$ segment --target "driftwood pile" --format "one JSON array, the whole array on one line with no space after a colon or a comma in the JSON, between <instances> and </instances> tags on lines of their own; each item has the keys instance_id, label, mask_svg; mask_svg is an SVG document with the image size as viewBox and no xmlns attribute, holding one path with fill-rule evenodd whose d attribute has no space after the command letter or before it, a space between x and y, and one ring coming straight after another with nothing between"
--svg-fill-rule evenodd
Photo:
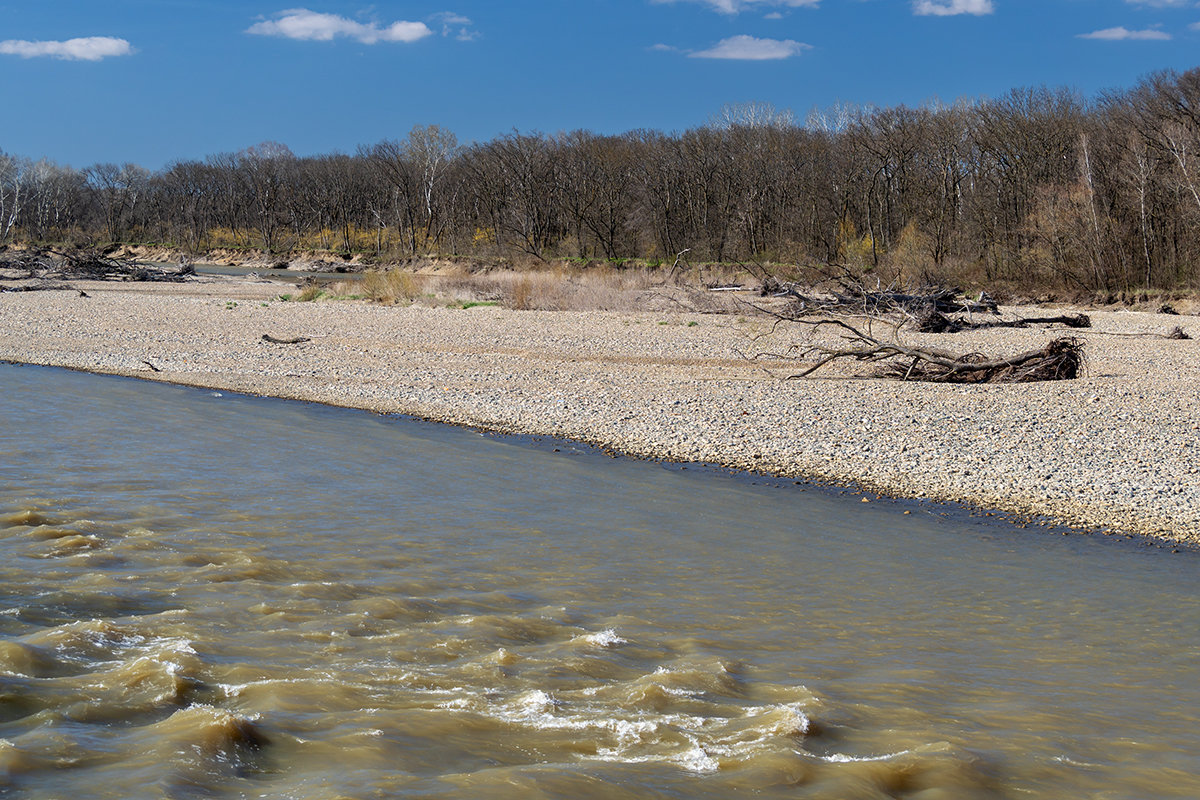
<instances>
[{"instance_id":1,"label":"driftwood pile","mask_svg":"<svg viewBox=\"0 0 1200 800\"><path fill-rule=\"evenodd\" d=\"M906 380L918 380L932 382L987 383L1021 383L1041 381L1074 379L1083 372L1083 340L1073 337L1059 337L1040 349L1005 358L989 358L977 353L954 357L930 351L915 350L888 364L881 374Z\"/></svg>"},{"instance_id":2,"label":"driftwood pile","mask_svg":"<svg viewBox=\"0 0 1200 800\"><path fill-rule=\"evenodd\" d=\"M795 320L810 327L813 334L823 328L836 328L841 334L842 345L814 342L794 348L789 357L806 363L804 369L788 378L804 378L836 360L849 360L880 365L875 375L903 380L950 383L1024 383L1037 381L1074 379L1082 374L1085 365L1083 340L1076 337L1057 337L1042 348L1010 356L989 356L976 352L958 355L939 349L904 344L897 335L900 326L888 326L892 335L886 338L874 335L872 327L856 325L844 319L828 318L820 320Z\"/></svg>"},{"instance_id":3,"label":"driftwood pile","mask_svg":"<svg viewBox=\"0 0 1200 800\"><path fill-rule=\"evenodd\" d=\"M22 286L0 287L0 291L24 291L74 288L63 282L73 280L180 282L196 274L191 263L183 262L174 268L147 264L109 255L94 249L83 249L75 251L57 251L49 249L35 249L18 251L0 252L0 279L14 281L33 281Z\"/></svg>"},{"instance_id":4,"label":"driftwood pile","mask_svg":"<svg viewBox=\"0 0 1200 800\"><path fill-rule=\"evenodd\" d=\"M794 284L764 282L762 293L795 298L783 312L787 317L812 316L858 316L897 319L906 329L921 333L949 333L990 328L1026 328L1039 325L1056 325L1076 329L1091 328L1090 316L1081 313L1040 317L1023 317L1000 314L999 303L983 291L976 297L968 297L960 289L940 286L926 286L907 291L891 288L870 289L860 282L844 276L832 280L830 287L805 293Z\"/></svg>"},{"instance_id":5,"label":"driftwood pile","mask_svg":"<svg viewBox=\"0 0 1200 800\"><path fill-rule=\"evenodd\" d=\"M1055 338L1039 349L1010 356L996 356L975 352L957 355L940 349L903 343L903 333L948 333L1006 327L1060 326L1075 329L1091 328L1091 319L1085 314L1027 317L1002 314L998 303L984 292L970 298L958 289L931 285L908 290L893 287L872 289L850 275L840 275L814 288L803 289L796 285L764 281L763 294L792 299L782 311L768 311L781 322L796 323L809 329L808 343L794 346L785 357L803 363L804 369L788 378L804 377L837 360L857 361L878 366L874 375L904 380L963 383L1013 383L1074 379L1083 373L1085 340L1071 336ZM817 331L836 327L842 341L835 345L818 340Z\"/></svg>"}]
</instances>

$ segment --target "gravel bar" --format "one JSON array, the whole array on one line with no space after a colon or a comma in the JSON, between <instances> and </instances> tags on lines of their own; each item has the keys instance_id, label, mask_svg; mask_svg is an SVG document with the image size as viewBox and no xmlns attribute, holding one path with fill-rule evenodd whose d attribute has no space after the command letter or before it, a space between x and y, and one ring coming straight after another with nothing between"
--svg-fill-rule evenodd
<instances>
[{"instance_id":1,"label":"gravel bar","mask_svg":"<svg viewBox=\"0 0 1200 800\"><path fill-rule=\"evenodd\" d=\"M781 380L795 367L772 355L750 362L745 355L782 353L804 333L758 316L665 312L516 311L493 307L380 306L354 301L300 303L279 301L277 285L237 280L209 280L179 285L77 284L85 290L0 293L0 360L55 366L409 415L498 431L578 439L638 457L716 464L775 475L849 484L894 496L956 502L1022 517L1037 517L1089 529L1200 544L1200 342L1159 337L1176 325L1200 338L1197 318L1127 312L1091 312L1094 328L1069 332L1087 340L1088 376L1078 380L1018 385L953 385L909 383L857 376L860 365L841 365L800 380ZM949 350L1012 354L1041 347L1058 332L1041 329L1000 329L910 339ZM293 345L267 342L264 337L307 340Z\"/></svg>"}]
</instances>

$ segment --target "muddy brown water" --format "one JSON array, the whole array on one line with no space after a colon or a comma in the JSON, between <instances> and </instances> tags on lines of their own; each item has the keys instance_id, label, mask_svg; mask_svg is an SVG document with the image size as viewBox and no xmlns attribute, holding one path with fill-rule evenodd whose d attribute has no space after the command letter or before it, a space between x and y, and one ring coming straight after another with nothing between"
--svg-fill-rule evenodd
<instances>
[{"instance_id":1,"label":"muddy brown water","mask_svg":"<svg viewBox=\"0 0 1200 800\"><path fill-rule=\"evenodd\" d=\"M1192 798L1200 796L1200 607L1196 597L1197 556L1085 537L1038 534L924 507L875 502L702 470L686 470L364 413L39 368L0 365L0 796L18 798L728 798Z\"/></svg>"}]
</instances>

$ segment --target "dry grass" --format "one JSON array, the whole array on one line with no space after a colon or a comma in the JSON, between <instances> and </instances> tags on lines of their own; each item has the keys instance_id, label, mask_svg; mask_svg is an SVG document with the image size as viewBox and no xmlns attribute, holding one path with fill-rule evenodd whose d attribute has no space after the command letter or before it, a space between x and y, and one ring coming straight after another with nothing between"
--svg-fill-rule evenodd
<instances>
[{"instance_id":1,"label":"dry grass","mask_svg":"<svg viewBox=\"0 0 1200 800\"><path fill-rule=\"evenodd\" d=\"M556 268L539 270L510 270L456 274L452 272L419 276L424 292L418 300L434 304L460 305L470 303L495 303L517 310L585 311L590 310L638 310L645 306L643 294L664 283L664 275L649 269L613 270L578 270Z\"/></svg>"},{"instance_id":2,"label":"dry grass","mask_svg":"<svg viewBox=\"0 0 1200 800\"><path fill-rule=\"evenodd\" d=\"M499 269L472 269L449 262L439 263L426 260L401 267L366 272L361 281L339 284L333 295L343 297L360 296L381 304L414 303L447 306L499 305L516 310L573 311L696 311L702 313L746 313L748 308L729 293L710 293L706 287L756 283L744 271L734 267L711 266L674 271L668 266L646 266L628 267L593 262L585 266L558 263L524 268L512 265Z\"/></svg>"},{"instance_id":3,"label":"dry grass","mask_svg":"<svg viewBox=\"0 0 1200 800\"><path fill-rule=\"evenodd\" d=\"M373 301L385 304L408 303L420 295L421 289L418 278L412 273L393 268L385 271L371 270L365 273L361 282L361 291L364 296Z\"/></svg>"},{"instance_id":4,"label":"dry grass","mask_svg":"<svg viewBox=\"0 0 1200 800\"><path fill-rule=\"evenodd\" d=\"M317 284L310 284L305 286L295 295L294 300L297 302L312 302L320 298L325 292L324 288Z\"/></svg>"}]
</instances>

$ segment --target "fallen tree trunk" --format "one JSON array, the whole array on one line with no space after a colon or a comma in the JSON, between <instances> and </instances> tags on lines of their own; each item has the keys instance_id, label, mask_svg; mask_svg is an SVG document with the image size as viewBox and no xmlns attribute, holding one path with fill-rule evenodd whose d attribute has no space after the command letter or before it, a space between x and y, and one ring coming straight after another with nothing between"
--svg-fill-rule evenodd
<instances>
[{"instance_id":1,"label":"fallen tree trunk","mask_svg":"<svg viewBox=\"0 0 1200 800\"><path fill-rule=\"evenodd\" d=\"M886 341L840 318L816 321L792 320L811 326L814 334L822 327L835 327L841 330L847 346L837 347L821 343L814 343L796 349L798 353L784 357L811 362L802 371L786 377L793 379L808 376L834 361L849 360L881 365L874 375L905 380L954 383L1014 383L1074 379L1083 372L1085 341L1075 337L1056 338L1040 349L1005 357L990 357L980 353L957 355L936 349L906 345L894 339ZM893 335L899 327L892 326Z\"/></svg>"},{"instance_id":2,"label":"fallen tree trunk","mask_svg":"<svg viewBox=\"0 0 1200 800\"><path fill-rule=\"evenodd\" d=\"M1059 325L1074 329L1091 328L1091 318L1083 313L1042 317L1016 317L1009 319L987 319L978 321L958 315L950 316L929 308L926 313L912 315L912 330L923 333L952 333L968 330L976 330L994 328L1027 328L1033 325Z\"/></svg>"},{"instance_id":3,"label":"fallen tree trunk","mask_svg":"<svg viewBox=\"0 0 1200 800\"><path fill-rule=\"evenodd\" d=\"M907 380L966 383L1020 383L1053 380L1067 380L1077 378L1083 369L1083 341L1073 337L1061 337L1051 341L1043 348L1010 357L989 359L981 354L970 354L952 359L932 355L928 352L910 348L904 358L909 363L891 363L885 369L883 374Z\"/></svg>"},{"instance_id":4,"label":"fallen tree trunk","mask_svg":"<svg viewBox=\"0 0 1200 800\"><path fill-rule=\"evenodd\" d=\"M268 343L283 345L291 345L303 343L311 341L311 339L307 337L283 338L278 338L264 333L261 338Z\"/></svg>"},{"instance_id":5,"label":"fallen tree trunk","mask_svg":"<svg viewBox=\"0 0 1200 800\"><path fill-rule=\"evenodd\" d=\"M73 286L68 283L56 281L39 280L34 283L18 285L19 286L0 286L0 292L8 293L42 291L71 290L76 290Z\"/></svg>"}]
</instances>

